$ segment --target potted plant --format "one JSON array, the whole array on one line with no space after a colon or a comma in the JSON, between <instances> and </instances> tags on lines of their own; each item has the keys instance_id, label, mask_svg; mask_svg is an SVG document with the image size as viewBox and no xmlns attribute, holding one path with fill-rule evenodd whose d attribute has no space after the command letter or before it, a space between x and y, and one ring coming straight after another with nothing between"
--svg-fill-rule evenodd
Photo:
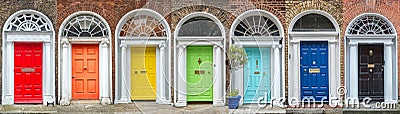
<instances>
[{"instance_id":1,"label":"potted plant","mask_svg":"<svg viewBox=\"0 0 400 114\"><path fill-rule=\"evenodd\" d=\"M242 96L238 95L239 91L240 90L236 89L234 90L229 93L228 102L228 108L231 109L236 109L238 108L241 97Z\"/></svg>"},{"instance_id":2,"label":"potted plant","mask_svg":"<svg viewBox=\"0 0 400 114\"><path fill-rule=\"evenodd\" d=\"M247 64L247 55L245 52L244 48L235 46L236 45L233 45L229 47L228 54L229 59L231 68L236 69L243 66L243 65ZM228 108L231 109L237 109L239 105L241 97L239 94L239 90L236 88L229 93L228 102Z\"/></svg>"}]
</instances>

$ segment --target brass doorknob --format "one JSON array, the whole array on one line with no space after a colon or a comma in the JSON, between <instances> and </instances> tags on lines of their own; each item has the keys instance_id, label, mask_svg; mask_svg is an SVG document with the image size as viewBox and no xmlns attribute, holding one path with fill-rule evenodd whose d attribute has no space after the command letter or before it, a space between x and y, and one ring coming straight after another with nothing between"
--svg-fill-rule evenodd
<instances>
[{"instance_id":1,"label":"brass doorknob","mask_svg":"<svg viewBox=\"0 0 400 114\"><path fill-rule=\"evenodd\" d=\"M87 68L87 66L84 66L83 69L86 70Z\"/></svg>"}]
</instances>

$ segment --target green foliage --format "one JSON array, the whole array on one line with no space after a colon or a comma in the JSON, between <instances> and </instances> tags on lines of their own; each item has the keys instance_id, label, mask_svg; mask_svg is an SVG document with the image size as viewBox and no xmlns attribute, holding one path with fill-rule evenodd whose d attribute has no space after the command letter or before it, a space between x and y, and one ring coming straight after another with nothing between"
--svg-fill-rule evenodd
<instances>
[{"instance_id":1,"label":"green foliage","mask_svg":"<svg viewBox=\"0 0 400 114\"><path fill-rule=\"evenodd\" d=\"M228 95L232 97L235 96L237 96L239 94L239 90L237 89L235 89L228 94Z\"/></svg>"},{"instance_id":2,"label":"green foliage","mask_svg":"<svg viewBox=\"0 0 400 114\"><path fill-rule=\"evenodd\" d=\"M233 45L229 47L228 55L231 65L232 68L237 68L242 66L246 64L248 60L247 58L247 54L245 52L244 48L238 47L234 45Z\"/></svg>"}]
</instances>

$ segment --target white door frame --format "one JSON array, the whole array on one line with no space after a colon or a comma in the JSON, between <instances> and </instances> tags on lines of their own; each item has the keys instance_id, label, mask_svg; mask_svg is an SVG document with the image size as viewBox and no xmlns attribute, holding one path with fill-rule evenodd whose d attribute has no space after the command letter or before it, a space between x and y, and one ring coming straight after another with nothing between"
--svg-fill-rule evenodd
<instances>
[{"instance_id":1,"label":"white door frame","mask_svg":"<svg viewBox=\"0 0 400 114\"><path fill-rule=\"evenodd\" d=\"M9 105L14 104L14 42L38 42L43 43L43 50L42 57L43 61L42 66L42 85L43 105L47 105L49 103L54 103L55 101L55 54L55 50L54 45L55 39L55 34L53 26L51 20L47 16L42 13L35 10L20 10L9 17L5 23L3 27L2 36L3 45L2 46L3 51L2 52L3 57L2 60L3 65L2 66L2 77L3 75L2 84L2 105ZM44 19L45 23L49 27L49 31L38 31L34 30L20 31L13 31L6 28L12 23L11 21L18 16L22 15L24 14L32 14L37 15L41 18Z\"/></svg>"},{"instance_id":2,"label":"white door frame","mask_svg":"<svg viewBox=\"0 0 400 114\"><path fill-rule=\"evenodd\" d=\"M58 39L59 44L58 55L59 56L58 63L58 70L59 78L58 76L59 84L59 91L58 93L60 105L70 105L72 97L72 44L99 44L99 86L99 99L102 104L111 104L111 97L112 92L111 88L112 82L111 78L112 76L111 72L112 66L111 68L112 63L111 58L111 50L112 44L110 43L111 35L111 31L109 26L105 19L98 14L90 11L80 11L72 14L65 19L61 25L58 33L59 41ZM107 26L108 32L108 37L94 37L80 38L82 37L76 38L70 38L62 36L63 31L65 26L71 19L75 17L84 14L91 15L96 17L100 19Z\"/></svg>"},{"instance_id":3,"label":"white door frame","mask_svg":"<svg viewBox=\"0 0 400 114\"><path fill-rule=\"evenodd\" d=\"M340 95L336 92L340 84L340 77L339 75L340 69L339 59L340 55L339 51L340 51L339 47L340 41L338 40L340 31L340 27L334 18L329 14L324 11L318 10L307 10L297 15L291 22L289 26L289 51L288 49L289 57L289 61L288 66L290 66L289 70L288 81L288 93L289 101L295 100L296 101L302 101L301 96L300 77L300 41L328 41L328 56L329 64L328 62L329 68L329 99L339 99ZM331 21L335 28L335 31L329 32L296 32L292 31L295 23L302 17L309 14L319 14L325 17Z\"/></svg>"},{"instance_id":4,"label":"white door frame","mask_svg":"<svg viewBox=\"0 0 400 114\"><path fill-rule=\"evenodd\" d=\"M174 32L174 58L175 56L174 63L174 102L176 107L182 107L187 106L186 87L186 46L201 45L213 46L213 62L214 66L213 73L213 106L225 106L226 84L226 73L225 62L226 58L225 53L225 32L224 27L217 17L211 14L204 12L196 12L190 14L186 16L181 20L179 22ZM218 26L221 31L222 36L210 36L190 37L186 37L178 36L179 31L184 22L188 20L197 16L201 16L206 17L214 21Z\"/></svg>"},{"instance_id":5,"label":"white door frame","mask_svg":"<svg viewBox=\"0 0 400 114\"><path fill-rule=\"evenodd\" d=\"M359 90L358 83L358 44L383 44L384 46L384 71L384 101L391 103L397 103L398 97L398 79L397 74L398 68L397 43L397 32L395 28L391 22L384 16L376 13L365 13L361 14L352 20L348 25L346 29L345 36L345 47L345 86L348 91L344 99L358 99L358 88ZM364 16L376 16L381 18L386 21L394 33L392 34L388 34L366 35L363 34L359 35L355 35L349 34L349 30L351 29L351 25ZM355 103L348 100L344 102L351 104Z\"/></svg>"},{"instance_id":6,"label":"white door frame","mask_svg":"<svg viewBox=\"0 0 400 114\"><path fill-rule=\"evenodd\" d=\"M116 90L114 104L123 103L127 103L131 102L130 96L131 90L131 76L130 71L131 67L130 62L130 47L144 46L156 47L156 103L161 104L172 104L171 99L171 72L170 65L171 61L170 46L170 41L171 33L170 28L167 22L164 17L155 11L150 9L139 9L133 10L122 17L117 26L115 34L115 45L118 46L115 50L116 54L115 61L118 64L115 66L116 74L116 82L115 86ZM145 15L159 20L161 24L165 27L166 37L140 37L136 36L122 37L119 34L123 27L128 21L136 16L140 16L141 15Z\"/></svg>"},{"instance_id":7,"label":"white door frame","mask_svg":"<svg viewBox=\"0 0 400 114\"><path fill-rule=\"evenodd\" d=\"M285 58L284 53L284 49L281 45L286 43L283 39L284 35L284 31L283 27L281 23L277 17L271 13L264 10L256 9L250 10L245 12L237 17L233 23L230 30L230 38L231 36L230 44L245 48L250 47L271 48L271 100L275 99L277 100L284 97L285 88L284 87L285 81L284 77L285 73L284 71L285 67L284 62ZM234 36L235 28L242 20L251 16L262 16L266 17L272 21L278 28L280 36ZM235 88L239 89L239 95L243 95L241 102L243 105L244 92L245 88L243 84L244 84L244 70L242 66L236 69L232 67L231 75L232 73L231 80L231 89L235 89ZM283 44L278 43L281 39Z\"/></svg>"}]
</instances>

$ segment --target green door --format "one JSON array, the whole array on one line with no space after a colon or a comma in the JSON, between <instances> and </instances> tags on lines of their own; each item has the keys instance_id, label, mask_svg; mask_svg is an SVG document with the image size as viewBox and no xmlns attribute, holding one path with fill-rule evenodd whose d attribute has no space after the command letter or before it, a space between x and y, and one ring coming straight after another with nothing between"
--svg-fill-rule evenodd
<instances>
[{"instance_id":1,"label":"green door","mask_svg":"<svg viewBox=\"0 0 400 114\"><path fill-rule=\"evenodd\" d=\"M213 82L212 78L213 74L213 51L212 46L188 46L187 49L187 56L186 54L187 61L187 65L186 63L187 68L186 72L187 80L187 101L212 101L213 93L213 85L212 87Z\"/></svg>"}]
</instances>

